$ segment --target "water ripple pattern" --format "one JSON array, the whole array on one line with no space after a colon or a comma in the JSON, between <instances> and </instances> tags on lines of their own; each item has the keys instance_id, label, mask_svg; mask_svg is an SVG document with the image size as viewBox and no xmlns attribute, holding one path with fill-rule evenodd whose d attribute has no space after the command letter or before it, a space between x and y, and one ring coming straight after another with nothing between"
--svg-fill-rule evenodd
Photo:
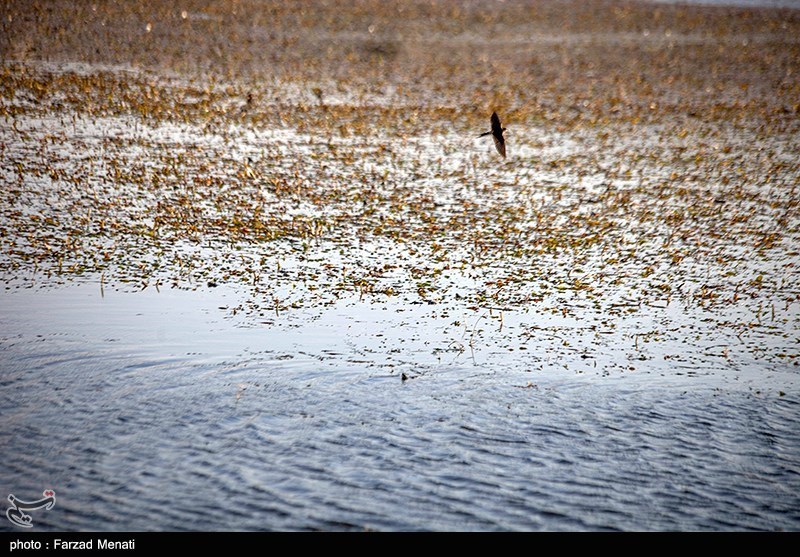
<instances>
[{"instance_id":1,"label":"water ripple pattern","mask_svg":"<svg viewBox=\"0 0 800 557\"><path fill-rule=\"evenodd\" d=\"M184 339L152 331L153 316L165 310L184 320L197 308L165 307L170 298L123 295L147 318L139 328L73 323L72 333L34 332L14 310L23 295L7 295L0 324L20 332L4 335L0 344L0 437L8 465L0 473L0 486L14 494L35 493L52 486L58 493L58 506L33 518L39 529L74 530L800 530L800 426L797 387L785 393L706 378L631 375L615 378L577 376L553 369L539 374L474 365L441 365L404 382L397 374L349 363L345 353L334 372L323 367L319 358L247 351L264 331L220 325L209 312L205 326L218 341L212 352L182 354ZM67 315L53 310L53 332Z\"/></svg>"}]
</instances>

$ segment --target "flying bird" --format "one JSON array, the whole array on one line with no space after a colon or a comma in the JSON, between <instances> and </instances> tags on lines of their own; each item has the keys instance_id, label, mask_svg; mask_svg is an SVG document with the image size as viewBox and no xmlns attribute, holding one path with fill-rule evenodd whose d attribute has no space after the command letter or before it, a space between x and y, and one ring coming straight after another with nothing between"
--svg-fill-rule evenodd
<instances>
[{"instance_id":1,"label":"flying bird","mask_svg":"<svg viewBox=\"0 0 800 557\"><path fill-rule=\"evenodd\" d=\"M494 111L491 116L491 131L480 134L478 137L481 137L492 134L493 138L498 153L504 158L506 157L505 140L504 142L503 133L507 129L502 127L498 115Z\"/></svg>"}]
</instances>

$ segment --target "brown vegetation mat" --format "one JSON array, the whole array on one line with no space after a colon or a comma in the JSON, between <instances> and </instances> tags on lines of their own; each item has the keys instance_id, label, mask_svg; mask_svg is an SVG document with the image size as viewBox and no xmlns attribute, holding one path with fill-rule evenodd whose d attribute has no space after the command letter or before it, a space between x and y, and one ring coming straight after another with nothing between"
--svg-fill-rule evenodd
<instances>
[{"instance_id":1,"label":"brown vegetation mat","mask_svg":"<svg viewBox=\"0 0 800 557\"><path fill-rule=\"evenodd\" d=\"M697 320L706 315L741 334L761 326L763 334L780 339L777 356L797 362L800 228L800 10L676 6L646 2L125 2L11 1L0 6L0 157L0 250L6 281L83 276L142 286L205 286L233 282L252 286L251 309L326 305L344 294L481 308L536 308L565 315L613 315L679 303ZM489 139L477 140L495 109L507 127L508 159L499 159Z\"/></svg>"}]
</instances>

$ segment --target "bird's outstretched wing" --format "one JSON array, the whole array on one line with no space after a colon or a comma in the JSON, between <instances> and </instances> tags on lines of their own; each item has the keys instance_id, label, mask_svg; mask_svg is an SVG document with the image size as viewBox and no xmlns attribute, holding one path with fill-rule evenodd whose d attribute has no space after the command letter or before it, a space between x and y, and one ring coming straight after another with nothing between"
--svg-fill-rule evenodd
<instances>
[{"instance_id":1,"label":"bird's outstretched wing","mask_svg":"<svg viewBox=\"0 0 800 557\"><path fill-rule=\"evenodd\" d=\"M491 116L492 133L496 135L502 136L502 127L498 115L494 111Z\"/></svg>"},{"instance_id":2,"label":"bird's outstretched wing","mask_svg":"<svg viewBox=\"0 0 800 557\"><path fill-rule=\"evenodd\" d=\"M503 136L503 130L498 115L494 111L491 116L492 134L497 151L504 159L506 156L505 142Z\"/></svg>"},{"instance_id":3,"label":"bird's outstretched wing","mask_svg":"<svg viewBox=\"0 0 800 557\"><path fill-rule=\"evenodd\" d=\"M499 154L504 158L506 157L506 152L504 139L500 136L494 134L493 137L496 148Z\"/></svg>"}]
</instances>

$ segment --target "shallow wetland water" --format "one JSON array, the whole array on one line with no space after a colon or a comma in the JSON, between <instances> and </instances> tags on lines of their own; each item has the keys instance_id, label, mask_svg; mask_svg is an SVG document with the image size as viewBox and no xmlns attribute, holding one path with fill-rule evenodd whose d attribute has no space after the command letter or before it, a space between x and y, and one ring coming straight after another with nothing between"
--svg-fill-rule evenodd
<instances>
[{"instance_id":1,"label":"shallow wetland water","mask_svg":"<svg viewBox=\"0 0 800 557\"><path fill-rule=\"evenodd\" d=\"M53 488L58 505L33 517L38 530L800 530L800 72L800 10L639 2L575 2L565 11L547 2L506 2L489 11L476 2L356 3L345 11L323 3L209 2L135 4L9 3L3 6L0 199L0 441L8 457L0 488L23 498ZM495 109L507 127L508 158L500 158L484 132Z\"/></svg>"}]
</instances>

